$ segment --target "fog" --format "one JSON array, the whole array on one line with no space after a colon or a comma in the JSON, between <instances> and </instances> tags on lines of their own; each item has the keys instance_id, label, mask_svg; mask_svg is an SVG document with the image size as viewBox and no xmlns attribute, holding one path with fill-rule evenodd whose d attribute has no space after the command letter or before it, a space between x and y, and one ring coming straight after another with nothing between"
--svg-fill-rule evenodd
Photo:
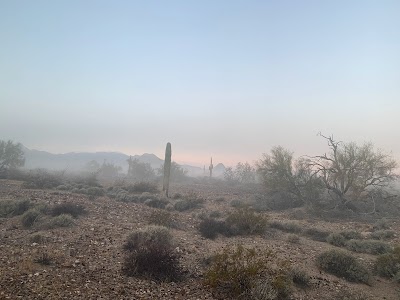
<instances>
[{"instance_id":1,"label":"fog","mask_svg":"<svg viewBox=\"0 0 400 300\"><path fill-rule=\"evenodd\" d=\"M316 133L333 134L338 140L362 142L369 141L400 159L400 141L398 137L400 102L400 38L395 28L400 28L398 2L352 2L340 1L332 3L258 2L219 2L205 1L190 4L178 1L165 3L111 2L100 1L90 4L81 2L23 1L0 3L0 33L2 40L0 51L0 139L17 141L29 148L55 153L112 151L131 155L152 153L162 158L166 142L172 142L174 160L182 164L201 166L208 164L210 157L226 165L233 165L240 161L253 163L274 146L281 145L300 155L314 155L326 151L326 144Z\"/></svg>"}]
</instances>

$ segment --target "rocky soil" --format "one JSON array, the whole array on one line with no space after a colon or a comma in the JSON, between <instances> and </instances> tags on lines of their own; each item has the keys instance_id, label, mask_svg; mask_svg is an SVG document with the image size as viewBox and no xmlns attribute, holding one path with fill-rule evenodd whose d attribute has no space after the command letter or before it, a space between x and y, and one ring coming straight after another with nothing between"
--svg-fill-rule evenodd
<instances>
[{"instance_id":1,"label":"rocky soil","mask_svg":"<svg viewBox=\"0 0 400 300\"><path fill-rule=\"evenodd\" d=\"M400 299L400 285L390 280L375 276L371 285L350 283L342 279L320 271L316 266L315 259L319 253L335 247L327 243L314 241L304 236L300 237L299 243L289 243L287 233L270 229L262 236L240 237L219 237L214 240L205 239L199 234L197 227L200 221L198 216L201 212L217 210L224 213L232 209L229 202L234 199L245 200L253 195L251 190L238 190L228 187L211 187L204 185L176 186L171 189L173 193L178 192L183 193L192 190L203 196L206 200L203 208L182 212L173 212L179 226L175 229L171 229L182 266L185 271L184 279L179 282L156 282L144 279L124 276L121 271L124 255L122 246L128 234L133 230L146 226L148 217L155 209L139 203L122 203L104 196L92 199L85 195L76 194L52 190L33 190L21 188L21 182L0 180L0 200L9 199L28 199L37 204L48 204L71 202L83 205L89 214L77 218L73 227L46 230L38 228L26 229L21 225L21 216L0 219L0 299L215 299L210 289L203 284L202 275L206 267L205 261L214 253L229 245L240 244L272 249L279 258L287 260L293 265L304 269L311 277L311 286L305 289L293 287L292 299ZM295 221L306 227L315 227L330 231L347 230L355 230L359 232L369 232L372 225L364 222L330 222L303 216ZM265 213L270 220L289 220L295 215L292 210L281 213L275 212ZM352 253L366 264L372 267L375 256L371 255ZM398 234L388 243L395 244L400 243L399 234L400 224L395 222L392 227ZM42 263L46 257L48 264ZM42 238L36 242L37 236Z\"/></svg>"}]
</instances>

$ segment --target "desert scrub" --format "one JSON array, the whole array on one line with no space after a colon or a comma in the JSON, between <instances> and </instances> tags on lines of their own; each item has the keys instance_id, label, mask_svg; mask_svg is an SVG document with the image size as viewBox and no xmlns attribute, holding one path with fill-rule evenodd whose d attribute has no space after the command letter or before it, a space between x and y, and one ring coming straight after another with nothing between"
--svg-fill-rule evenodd
<instances>
[{"instance_id":1,"label":"desert scrub","mask_svg":"<svg viewBox=\"0 0 400 300\"><path fill-rule=\"evenodd\" d=\"M326 272L334 275L340 277L342 277L351 282L359 282L368 284L371 276L367 268L363 265L353 256L343 251L333 249L322 253L317 257L317 264L319 268Z\"/></svg>"},{"instance_id":2,"label":"desert scrub","mask_svg":"<svg viewBox=\"0 0 400 300\"><path fill-rule=\"evenodd\" d=\"M215 218L206 217L199 223L199 227L198 228L201 235L202 236L209 239L213 239L217 237L218 234L225 234L227 230L226 226L224 221L213 219Z\"/></svg>"},{"instance_id":3,"label":"desert scrub","mask_svg":"<svg viewBox=\"0 0 400 300\"><path fill-rule=\"evenodd\" d=\"M166 227L151 225L142 229L138 229L129 235L125 244L124 245L124 249L126 252L126 256L123 264L122 271L126 276L136 276L148 278L155 280L171 280L173 281L179 279L181 273L178 256L174 251L174 245L172 241L172 236Z\"/></svg>"},{"instance_id":4,"label":"desert scrub","mask_svg":"<svg viewBox=\"0 0 400 300\"><path fill-rule=\"evenodd\" d=\"M396 246L391 253L384 254L379 256L378 257L375 262L375 269L377 273L381 276L389 278L394 278L398 281L400 281L400 246Z\"/></svg>"},{"instance_id":5,"label":"desert scrub","mask_svg":"<svg viewBox=\"0 0 400 300\"><path fill-rule=\"evenodd\" d=\"M21 215L33 206L31 202L29 200L23 199L21 200L0 200L0 217L11 217Z\"/></svg>"},{"instance_id":6,"label":"desert scrub","mask_svg":"<svg viewBox=\"0 0 400 300\"><path fill-rule=\"evenodd\" d=\"M302 228L300 224L293 222L285 222L273 221L269 223L269 227L283 231L291 233L300 233L302 230Z\"/></svg>"},{"instance_id":7,"label":"desert scrub","mask_svg":"<svg viewBox=\"0 0 400 300\"><path fill-rule=\"evenodd\" d=\"M396 233L392 230L380 230L373 232L370 235L371 240L372 239L379 240L386 240L394 238Z\"/></svg>"},{"instance_id":8,"label":"desert scrub","mask_svg":"<svg viewBox=\"0 0 400 300\"><path fill-rule=\"evenodd\" d=\"M383 219L378 220L374 223L373 228L375 230L381 230L390 229L390 221L385 218L381 218Z\"/></svg>"},{"instance_id":9,"label":"desert scrub","mask_svg":"<svg viewBox=\"0 0 400 300\"><path fill-rule=\"evenodd\" d=\"M360 232L349 230L351 231L341 231L340 233L346 240L357 239L361 239L363 238Z\"/></svg>"},{"instance_id":10,"label":"desert scrub","mask_svg":"<svg viewBox=\"0 0 400 300\"><path fill-rule=\"evenodd\" d=\"M164 209L169 202L167 199L160 197L161 198L155 197L151 198L150 198L144 201L144 204L150 207Z\"/></svg>"},{"instance_id":11,"label":"desert scrub","mask_svg":"<svg viewBox=\"0 0 400 300\"><path fill-rule=\"evenodd\" d=\"M392 248L389 244L380 241L372 240L350 240L346 242L346 248L352 251L361 253L374 254L372 255L382 254L390 252Z\"/></svg>"},{"instance_id":12,"label":"desert scrub","mask_svg":"<svg viewBox=\"0 0 400 300\"><path fill-rule=\"evenodd\" d=\"M33 208L31 209L30 209L23 214L21 218L21 223L25 228L29 228L31 227L38 221L41 214L37 209Z\"/></svg>"},{"instance_id":13,"label":"desert scrub","mask_svg":"<svg viewBox=\"0 0 400 300\"><path fill-rule=\"evenodd\" d=\"M70 226L74 225L74 219L71 215L67 214L61 214L48 220L46 224L45 223L45 228L50 229L52 229L62 227L72 227Z\"/></svg>"},{"instance_id":14,"label":"desert scrub","mask_svg":"<svg viewBox=\"0 0 400 300\"><path fill-rule=\"evenodd\" d=\"M326 241L330 244L339 247L344 247L346 244L346 239L342 234L338 233L332 233L327 237Z\"/></svg>"},{"instance_id":15,"label":"desert scrub","mask_svg":"<svg viewBox=\"0 0 400 300\"><path fill-rule=\"evenodd\" d=\"M70 202L67 202L55 205L51 208L51 215L54 216L58 216L63 214L67 214L72 216L72 217L76 218L81 215L83 215L87 213L85 209L82 205L75 204Z\"/></svg>"},{"instance_id":16,"label":"desert scrub","mask_svg":"<svg viewBox=\"0 0 400 300\"><path fill-rule=\"evenodd\" d=\"M294 268L292 268L289 273L292 280L297 286L304 288L310 285L310 275L304 270L300 268L296 267Z\"/></svg>"},{"instance_id":17,"label":"desert scrub","mask_svg":"<svg viewBox=\"0 0 400 300\"><path fill-rule=\"evenodd\" d=\"M149 224L154 225L163 226L169 228L177 227L176 226L176 222L173 217L173 215L169 212L161 209L157 209L153 211L152 211L147 220Z\"/></svg>"},{"instance_id":18,"label":"desert scrub","mask_svg":"<svg viewBox=\"0 0 400 300\"><path fill-rule=\"evenodd\" d=\"M298 244L300 243L300 237L298 235L294 234L290 234L287 236L287 240L289 243Z\"/></svg>"},{"instance_id":19,"label":"desert scrub","mask_svg":"<svg viewBox=\"0 0 400 300\"><path fill-rule=\"evenodd\" d=\"M174 204L174 209L181 212L184 211L188 210L195 209L202 207L205 200L197 194L193 192L190 192L182 197L184 198L179 200Z\"/></svg>"},{"instance_id":20,"label":"desert scrub","mask_svg":"<svg viewBox=\"0 0 400 300\"><path fill-rule=\"evenodd\" d=\"M142 181L139 182L136 182L132 184L125 187L123 188L126 190L131 193L141 193L145 192L152 193L158 193L159 191L157 186L158 185L152 182Z\"/></svg>"},{"instance_id":21,"label":"desert scrub","mask_svg":"<svg viewBox=\"0 0 400 300\"><path fill-rule=\"evenodd\" d=\"M261 214L255 212L249 208L236 208L233 212L229 213L225 221L226 227L228 228L231 235L246 235L263 234L265 231L267 223L267 219Z\"/></svg>"},{"instance_id":22,"label":"desert scrub","mask_svg":"<svg viewBox=\"0 0 400 300\"><path fill-rule=\"evenodd\" d=\"M213 256L209 267L204 274L204 283L212 288L216 297L226 299L285 299L288 295L290 291L290 279L287 273L288 268L286 262L277 261L275 255L269 250L259 251L253 248L247 248L239 245L234 248L226 248L220 253ZM269 298L265 297L269 294Z\"/></svg>"},{"instance_id":23,"label":"desert scrub","mask_svg":"<svg viewBox=\"0 0 400 300\"><path fill-rule=\"evenodd\" d=\"M315 228L309 228L304 231L304 235L309 237L313 240L322 242L326 242L326 240L330 233L327 231Z\"/></svg>"}]
</instances>

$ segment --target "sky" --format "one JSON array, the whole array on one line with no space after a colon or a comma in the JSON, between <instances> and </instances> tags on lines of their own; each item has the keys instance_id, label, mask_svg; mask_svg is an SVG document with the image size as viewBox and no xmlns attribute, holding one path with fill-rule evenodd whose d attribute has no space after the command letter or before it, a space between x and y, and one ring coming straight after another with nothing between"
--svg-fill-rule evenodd
<instances>
[{"instance_id":1,"label":"sky","mask_svg":"<svg viewBox=\"0 0 400 300\"><path fill-rule=\"evenodd\" d=\"M113 151L131 154L153 153L163 158L166 142L172 143L173 161L198 165L208 164L212 155L214 163L233 165L240 161L253 163L274 146L280 145L294 152L296 156L321 154L328 151L326 143L317 133L321 132L342 141L369 142L400 159L400 1L339 0L335 1L238 1L234 0L168 1L36 0L0 0L0 139L20 142L27 147L54 153L77 152Z\"/></svg>"}]
</instances>

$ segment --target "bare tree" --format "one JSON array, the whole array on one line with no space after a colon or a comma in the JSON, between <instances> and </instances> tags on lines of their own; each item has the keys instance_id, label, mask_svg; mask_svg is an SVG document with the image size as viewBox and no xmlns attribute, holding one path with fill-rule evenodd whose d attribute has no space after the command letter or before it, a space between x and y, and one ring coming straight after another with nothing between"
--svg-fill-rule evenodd
<instances>
[{"instance_id":1,"label":"bare tree","mask_svg":"<svg viewBox=\"0 0 400 300\"><path fill-rule=\"evenodd\" d=\"M319 134L327 141L330 151L322 155L307 158L306 163L315 176L321 179L326 189L334 196L339 199L341 205L348 207L350 202L359 200L367 197L371 197L398 177L394 172L397 166L396 162L390 155L386 154L379 150L374 150L372 143L366 143L360 146L354 143L345 143L334 140L333 135L329 137Z\"/></svg>"}]
</instances>

